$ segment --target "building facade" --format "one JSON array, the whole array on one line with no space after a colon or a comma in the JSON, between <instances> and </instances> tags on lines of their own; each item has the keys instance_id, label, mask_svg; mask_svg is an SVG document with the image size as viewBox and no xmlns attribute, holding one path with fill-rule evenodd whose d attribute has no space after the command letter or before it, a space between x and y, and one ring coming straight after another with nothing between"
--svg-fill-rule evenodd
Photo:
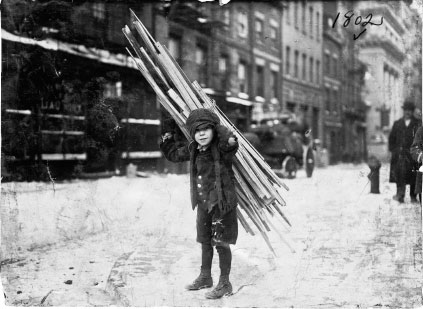
<instances>
[{"instance_id":1,"label":"building facade","mask_svg":"<svg viewBox=\"0 0 423 309\"><path fill-rule=\"evenodd\" d=\"M282 56L283 60L282 99L282 105L284 110L294 114L308 125L314 138L322 139L324 134L323 118L324 120L323 98L321 90L323 82L322 65L322 57L323 35L322 23L323 15L323 6L322 2L306 1L284 1L285 6L284 10L282 26Z\"/></svg>"},{"instance_id":2,"label":"building facade","mask_svg":"<svg viewBox=\"0 0 423 309\"><path fill-rule=\"evenodd\" d=\"M339 128L337 137L336 130L328 127L326 137L329 142L328 148L333 159L332 164L340 160L347 162L358 162L367 159L366 124L366 117L367 107L363 98L362 94L364 87L364 78L366 71L366 65L358 59L358 42L354 38L356 29L352 27L343 27L345 21L341 18L356 11L356 2L352 1L337 1L335 2L325 2L325 19L323 28L325 29L324 41L328 41L328 46L334 46L332 53L329 48L325 48L323 57L324 67L326 71L332 74L333 78L327 78L325 86L325 96L329 106L334 106L331 100L330 85L339 86L339 91L335 91L336 99L336 108L329 108L326 114L332 127ZM332 136L339 145L335 146L330 141ZM334 79L338 81L336 85ZM332 90L337 90L333 86ZM329 132L332 130L336 132Z\"/></svg>"},{"instance_id":3,"label":"building facade","mask_svg":"<svg viewBox=\"0 0 423 309\"><path fill-rule=\"evenodd\" d=\"M397 11L394 2L360 1L357 5L358 13L364 17L371 13L373 16L374 23L383 23L379 26L368 26L367 31L363 37L359 39L359 59L366 65L368 69L365 80L365 99L369 108L367 114L367 139L371 146L379 141L385 141L394 121L403 115L401 107L404 99L404 81L403 62L405 58L405 48L403 38L406 32L405 26ZM373 154L377 155L376 151L369 147L369 154ZM361 31L357 25L355 31Z\"/></svg>"},{"instance_id":4,"label":"building facade","mask_svg":"<svg viewBox=\"0 0 423 309\"><path fill-rule=\"evenodd\" d=\"M346 41L341 30L337 27L333 27L334 20L339 10L338 2L323 2L323 51L322 55L323 59L323 83L324 113L324 134L323 143L329 151L329 163L332 164L339 162L342 157L343 125L342 120L342 97L343 87L348 81L342 80L342 62L342 49Z\"/></svg>"}]
</instances>

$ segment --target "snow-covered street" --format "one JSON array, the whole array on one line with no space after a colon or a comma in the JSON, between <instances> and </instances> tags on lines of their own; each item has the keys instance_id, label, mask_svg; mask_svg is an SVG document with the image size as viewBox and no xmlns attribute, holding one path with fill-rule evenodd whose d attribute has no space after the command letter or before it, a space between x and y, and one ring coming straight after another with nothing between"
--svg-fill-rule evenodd
<instances>
[{"instance_id":1,"label":"snow-covered street","mask_svg":"<svg viewBox=\"0 0 423 309\"><path fill-rule=\"evenodd\" d=\"M297 179L284 181L291 190L283 193L288 205L283 209L293 225L289 232L281 226L280 231L287 238L295 252L282 242L276 233L271 233L271 241L277 255L273 256L260 236L250 236L240 226L238 244L232 247L233 257L231 279L234 289L234 296L212 301L204 298L205 290L187 292L183 287L198 275L200 264L200 247L195 241L195 214L189 205L189 175L152 175L148 178L136 178L116 177L91 181L75 181L62 183L21 183L3 183L1 206L2 238L1 267L2 282L7 305L102 306L116 305L139 306L286 307L374 307L379 306L402 307L417 307L422 305L421 206L407 201L402 205L391 199L396 185L387 183L388 165L381 168L381 194L371 194L367 176L369 169L366 165L339 165L316 170L312 178L306 178L304 170L299 172ZM216 283L219 273L217 253L213 265L213 276Z\"/></svg>"}]
</instances>

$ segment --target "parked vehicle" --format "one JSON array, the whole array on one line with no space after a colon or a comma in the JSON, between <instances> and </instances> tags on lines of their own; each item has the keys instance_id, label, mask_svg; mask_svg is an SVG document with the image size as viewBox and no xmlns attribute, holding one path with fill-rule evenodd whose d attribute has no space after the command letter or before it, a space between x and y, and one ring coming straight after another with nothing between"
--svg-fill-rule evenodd
<instances>
[{"instance_id":1,"label":"parked vehicle","mask_svg":"<svg viewBox=\"0 0 423 309\"><path fill-rule=\"evenodd\" d=\"M314 155L309 131L302 125L288 115L281 118L264 119L258 123L252 125L248 133L243 134L259 152L270 166L280 177L292 179L296 177L297 170L305 165L305 169L308 177L311 177L314 169Z\"/></svg>"}]
</instances>

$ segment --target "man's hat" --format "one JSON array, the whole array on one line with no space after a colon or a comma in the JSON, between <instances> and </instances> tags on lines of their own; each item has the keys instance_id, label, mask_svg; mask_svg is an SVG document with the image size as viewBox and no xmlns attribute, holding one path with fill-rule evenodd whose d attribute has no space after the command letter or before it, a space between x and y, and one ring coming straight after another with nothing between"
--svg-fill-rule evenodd
<instances>
[{"instance_id":1,"label":"man's hat","mask_svg":"<svg viewBox=\"0 0 423 309\"><path fill-rule=\"evenodd\" d=\"M414 111L415 107L415 105L412 101L406 100L403 105L402 108L405 110L409 110Z\"/></svg>"}]
</instances>

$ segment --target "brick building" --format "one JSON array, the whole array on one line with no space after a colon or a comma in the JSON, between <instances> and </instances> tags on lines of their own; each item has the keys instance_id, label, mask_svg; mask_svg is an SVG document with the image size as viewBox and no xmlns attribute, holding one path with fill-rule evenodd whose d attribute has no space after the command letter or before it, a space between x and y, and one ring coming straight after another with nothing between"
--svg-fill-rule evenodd
<instances>
[{"instance_id":1,"label":"brick building","mask_svg":"<svg viewBox=\"0 0 423 309\"><path fill-rule=\"evenodd\" d=\"M282 101L283 109L292 113L305 120L312 130L313 137L322 139L324 135L323 130L324 108L321 87L323 83L322 70L322 55L323 33L322 25L323 11L323 6L322 2L292 1L284 1L285 6L282 27L282 48L283 62Z\"/></svg>"},{"instance_id":2,"label":"brick building","mask_svg":"<svg viewBox=\"0 0 423 309\"><path fill-rule=\"evenodd\" d=\"M342 106L341 95L344 83L341 79L342 66L341 58L343 45L346 43L342 31L338 28L332 27L334 19L338 12L338 2L324 2L323 7L323 86L324 108L324 144L329 150L329 162L333 164L340 161L342 153L342 136L343 132L342 115Z\"/></svg>"},{"instance_id":3,"label":"brick building","mask_svg":"<svg viewBox=\"0 0 423 309\"><path fill-rule=\"evenodd\" d=\"M325 114L325 144L329 150L331 164L341 161L358 161L366 159L367 148L366 143L366 128L365 117L367 108L361 95L363 89L364 75L367 67L358 59L357 41L353 39L354 29L350 27L344 27L344 15L348 12L354 12L356 2L333 1L335 2L324 2L324 14L323 27L324 31L323 58Z\"/></svg>"}]
</instances>

